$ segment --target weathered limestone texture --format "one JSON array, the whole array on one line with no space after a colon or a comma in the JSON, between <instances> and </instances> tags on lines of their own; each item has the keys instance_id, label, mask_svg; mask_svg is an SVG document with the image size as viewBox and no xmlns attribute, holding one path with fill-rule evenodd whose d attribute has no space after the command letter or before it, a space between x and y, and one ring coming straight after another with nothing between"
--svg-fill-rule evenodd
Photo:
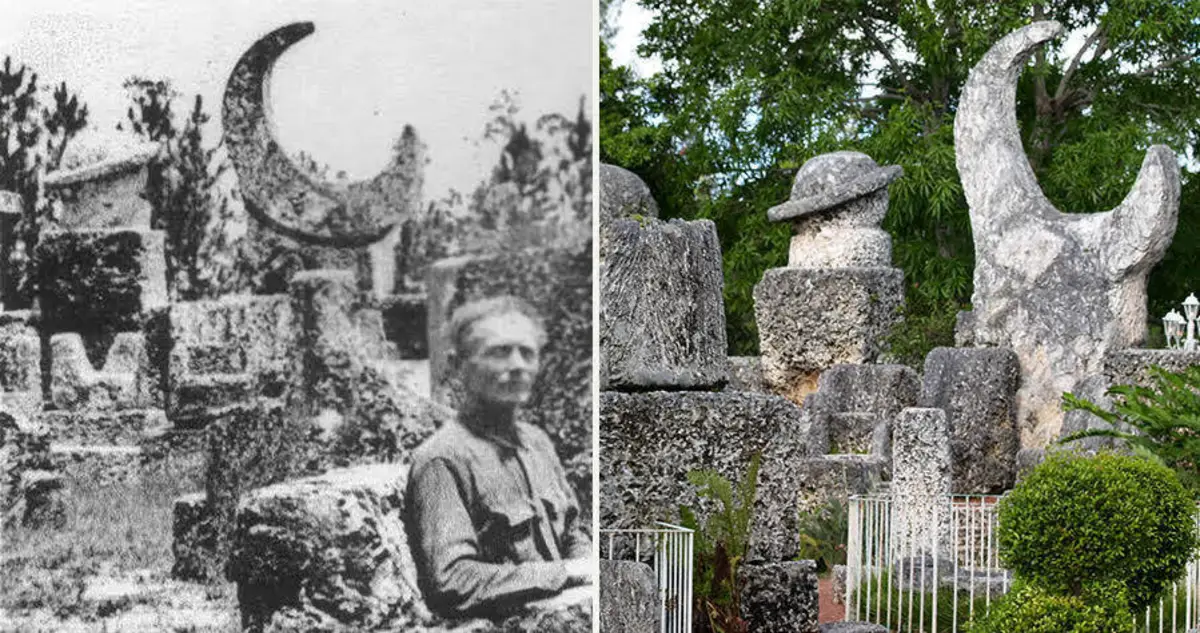
<instances>
[{"instance_id":1,"label":"weathered limestone texture","mask_svg":"<svg viewBox=\"0 0 1200 633\"><path fill-rule=\"evenodd\" d=\"M76 169L62 169L49 172L43 180L47 197L64 210L57 217L59 227L69 230L102 228L116 226L143 229L150 229L152 209L145 195L148 165L159 150L159 145L150 143L140 143L100 162Z\"/></svg>"},{"instance_id":2,"label":"weathered limestone texture","mask_svg":"<svg viewBox=\"0 0 1200 633\"><path fill-rule=\"evenodd\" d=\"M676 522L681 504L695 508L701 520L716 509L701 503L686 476L690 470L711 469L733 482L742 482L754 452L762 452L751 541L752 559L783 560L795 556L798 546L796 520L799 491L794 462L806 454L798 406L778 396L740 392L653 392L641 393L601 392L600 451L600 524L610 529L644 528L656 521Z\"/></svg>"},{"instance_id":3,"label":"weathered limestone texture","mask_svg":"<svg viewBox=\"0 0 1200 633\"><path fill-rule=\"evenodd\" d=\"M1019 445L1016 395L1020 378L1019 362L1016 353L1006 348L935 348L925 359L923 384L919 406L946 410L951 439L953 493L958 494L998 494L1011 489L1015 482L1016 469L1015 460Z\"/></svg>"},{"instance_id":4,"label":"weathered limestone texture","mask_svg":"<svg viewBox=\"0 0 1200 633\"><path fill-rule=\"evenodd\" d=\"M143 469L143 455L140 447L120 444L80 444L55 442L50 444L50 458L56 470L66 477L79 481L86 481L95 486L105 486L119 483L126 484L141 480Z\"/></svg>"},{"instance_id":5,"label":"weathered limestone texture","mask_svg":"<svg viewBox=\"0 0 1200 633\"><path fill-rule=\"evenodd\" d=\"M95 370L88 358L82 337L74 332L51 335L51 378L50 382L51 400L57 409L69 411L113 411L141 408L150 404L149 385L144 381L146 364L143 341L137 333L120 333L110 349L109 360L101 371Z\"/></svg>"},{"instance_id":6,"label":"weathered limestone texture","mask_svg":"<svg viewBox=\"0 0 1200 633\"><path fill-rule=\"evenodd\" d=\"M1129 384L1148 386L1152 384L1149 367L1157 366L1172 372L1180 372L1192 366L1200 365L1200 351L1191 351L1156 349L1127 349L1114 352L1105 357L1103 375L1110 381L1110 385Z\"/></svg>"},{"instance_id":7,"label":"weathered limestone texture","mask_svg":"<svg viewBox=\"0 0 1200 633\"><path fill-rule=\"evenodd\" d=\"M821 374L817 391L806 398L803 407L804 417L808 420L811 445L815 453L867 453L885 458L889 456L892 421L901 410L916 404L920 390L920 381L915 371L905 365L891 364L866 365L840 364L831 367Z\"/></svg>"},{"instance_id":8,"label":"weathered limestone texture","mask_svg":"<svg viewBox=\"0 0 1200 633\"><path fill-rule=\"evenodd\" d=\"M167 431L172 426L161 409L144 408L115 411L76 410L72 411L52 410L39 413L35 418L47 431L56 442L86 446L140 446L146 439Z\"/></svg>"},{"instance_id":9,"label":"weathered limestone texture","mask_svg":"<svg viewBox=\"0 0 1200 633\"><path fill-rule=\"evenodd\" d=\"M101 352L108 349L108 338L120 332L141 332L147 311L167 305L167 297L163 232L154 230L116 229L92 229L84 231L46 231L36 248L39 261L39 289L43 332L50 334L62 332L79 332L89 343L98 342Z\"/></svg>"},{"instance_id":10,"label":"weathered limestone texture","mask_svg":"<svg viewBox=\"0 0 1200 633\"><path fill-rule=\"evenodd\" d=\"M1175 232L1180 192L1179 169L1175 154L1163 146L1150 147L1132 191L1118 207L1105 213L1065 214L1055 209L1039 187L1024 151L1015 118L1017 80L1034 49L1060 34L1063 26L1054 22L1037 22L1008 35L995 45L972 70L965 85L954 127L957 163L970 213L976 253L972 315L962 321L975 345L1011 347L1020 359L1022 378L1017 400L1022 447L1044 447L1058 435L1062 424L1061 393L1073 391L1081 379L1100 372L1105 354L1140 344L1147 331L1146 283L1150 269L1161 259Z\"/></svg>"},{"instance_id":11,"label":"weathered limestone texture","mask_svg":"<svg viewBox=\"0 0 1200 633\"><path fill-rule=\"evenodd\" d=\"M388 295L378 302L383 315L386 339L397 346L398 355L402 359L427 359L429 354L426 298L424 294L406 294L402 295Z\"/></svg>"},{"instance_id":12,"label":"weathered limestone texture","mask_svg":"<svg viewBox=\"0 0 1200 633\"><path fill-rule=\"evenodd\" d=\"M219 579L229 558L238 504L245 494L255 488L282 482L287 479L320 472L326 468L325 450L320 440L319 430L308 420L287 415L282 403L261 399L225 408L206 429L208 460L205 485L209 526L215 546L205 578Z\"/></svg>"},{"instance_id":13,"label":"weathered limestone texture","mask_svg":"<svg viewBox=\"0 0 1200 633\"><path fill-rule=\"evenodd\" d=\"M648 187L636 174L623 168L606 164L600 164L598 176L599 188L599 220L601 263L606 260L608 249L610 228L615 220L626 218L642 219L658 217L658 207Z\"/></svg>"},{"instance_id":14,"label":"weathered limestone texture","mask_svg":"<svg viewBox=\"0 0 1200 633\"><path fill-rule=\"evenodd\" d=\"M40 412L43 405L41 359L41 343L37 331L30 323L30 313L26 311L14 312L0 312L0 409L24 421Z\"/></svg>"},{"instance_id":15,"label":"weathered limestone texture","mask_svg":"<svg viewBox=\"0 0 1200 633\"><path fill-rule=\"evenodd\" d=\"M709 220L641 223L624 219L612 221L609 251L601 279L602 312L600 322L602 390L705 389L723 386L728 375L721 253L715 225Z\"/></svg>"},{"instance_id":16,"label":"weathered limestone texture","mask_svg":"<svg viewBox=\"0 0 1200 633\"><path fill-rule=\"evenodd\" d=\"M745 391L763 393L769 393L769 389L763 380L761 358L757 356L751 357L728 357L728 381L726 385L726 390L737 391Z\"/></svg>"},{"instance_id":17,"label":"weathered limestone texture","mask_svg":"<svg viewBox=\"0 0 1200 633\"><path fill-rule=\"evenodd\" d=\"M369 181L348 188L321 181L295 164L275 137L267 104L272 70L278 58L293 45L312 34L315 28L312 22L299 22L284 26L260 38L239 59L226 83L222 111L223 139L237 174L247 210L254 219L274 232L301 243L340 249L363 249L384 239L392 232L403 212L402 200L388 195L395 174L390 170Z\"/></svg>"},{"instance_id":18,"label":"weathered limestone texture","mask_svg":"<svg viewBox=\"0 0 1200 633\"><path fill-rule=\"evenodd\" d=\"M62 479L50 455L49 436L42 427L30 424L6 413L0 412L0 528L6 529L18 525L29 527L60 527L66 522Z\"/></svg>"},{"instance_id":19,"label":"weathered limestone texture","mask_svg":"<svg viewBox=\"0 0 1200 633\"><path fill-rule=\"evenodd\" d=\"M210 412L235 403L244 402L257 395L279 398L293 375L290 363L290 350L295 347L294 317L289 297L283 294L263 296L236 296L208 301L175 303L170 306L167 316L167 366L168 384L167 411L176 424L184 426L199 426L211 419Z\"/></svg>"},{"instance_id":20,"label":"weathered limestone texture","mask_svg":"<svg viewBox=\"0 0 1200 633\"><path fill-rule=\"evenodd\" d=\"M832 622L821 624L819 628L819 633L888 633L888 629L883 625L865 622Z\"/></svg>"},{"instance_id":21,"label":"weathered limestone texture","mask_svg":"<svg viewBox=\"0 0 1200 633\"><path fill-rule=\"evenodd\" d=\"M321 610L343 625L365 631L400 616L413 626L422 626L432 619L419 591L402 518L407 469L396 465L375 465L335 470L318 476L278 484L250 492L238 508L236 543L230 562L230 576L237 584L243 626L257 628L269 622L277 610Z\"/></svg>"},{"instance_id":22,"label":"weathered limestone texture","mask_svg":"<svg viewBox=\"0 0 1200 633\"><path fill-rule=\"evenodd\" d=\"M179 580L196 581L203 581L212 577L211 560L217 549L217 536L207 508L206 492L185 495L176 499L173 504L172 549L174 560L171 573L172 577Z\"/></svg>"},{"instance_id":23,"label":"weathered limestone texture","mask_svg":"<svg viewBox=\"0 0 1200 633\"><path fill-rule=\"evenodd\" d=\"M815 389L820 372L837 363L871 363L882 350L883 341L898 317L903 300L903 272L891 267L891 240L879 226L888 209L887 185L902 174L900 166L879 167L869 156L855 152L837 152L810 158L797 173L789 200L767 211L769 220L793 225L788 267L768 270L754 290L755 313L759 331L764 377L773 390L799 403Z\"/></svg>"},{"instance_id":24,"label":"weathered limestone texture","mask_svg":"<svg viewBox=\"0 0 1200 633\"><path fill-rule=\"evenodd\" d=\"M855 455L847 454L804 457L781 455L778 463L772 463L772 472L780 472L779 478L787 480L786 490L794 491L796 511L802 514L812 514L822 512L833 502L848 504L850 496L871 493L879 486L889 465L885 458L874 455Z\"/></svg>"},{"instance_id":25,"label":"weathered limestone texture","mask_svg":"<svg viewBox=\"0 0 1200 633\"><path fill-rule=\"evenodd\" d=\"M601 560L599 578L599 616L601 633L658 633L660 626L659 596L653 569L647 564L636 561Z\"/></svg>"},{"instance_id":26,"label":"weathered limestone texture","mask_svg":"<svg viewBox=\"0 0 1200 633\"><path fill-rule=\"evenodd\" d=\"M524 412L528 421L541 427L552 439L583 508L590 508L592 495L592 311L592 265L591 248L589 244L581 251L549 250L443 260L431 265L428 284L428 317L430 348L430 376L435 401L454 406L457 388L447 365L447 345L442 342L442 327L454 310L470 300L506 294L517 296L527 301L540 313L547 329L547 344L542 351L541 368L531 399Z\"/></svg>"},{"instance_id":27,"label":"weathered limestone texture","mask_svg":"<svg viewBox=\"0 0 1200 633\"><path fill-rule=\"evenodd\" d=\"M816 563L811 560L759 563L741 565L740 571L744 585L740 595L741 616L747 623L752 631L766 633L818 633L818 621L819 603Z\"/></svg>"},{"instance_id":28,"label":"weathered limestone texture","mask_svg":"<svg viewBox=\"0 0 1200 633\"><path fill-rule=\"evenodd\" d=\"M951 492L951 441L946 412L940 409L922 408L908 408L899 413L895 422L893 440L892 486L893 509L891 546L897 555L907 557L933 554L932 544L935 537L941 554L949 551L950 523L948 496Z\"/></svg>"}]
</instances>

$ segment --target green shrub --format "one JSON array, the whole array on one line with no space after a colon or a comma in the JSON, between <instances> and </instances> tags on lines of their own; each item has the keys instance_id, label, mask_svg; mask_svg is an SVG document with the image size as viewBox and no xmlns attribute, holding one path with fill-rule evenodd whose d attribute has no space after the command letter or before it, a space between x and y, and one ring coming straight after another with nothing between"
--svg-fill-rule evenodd
<instances>
[{"instance_id":1,"label":"green shrub","mask_svg":"<svg viewBox=\"0 0 1200 633\"><path fill-rule=\"evenodd\" d=\"M1053 593L1036 585L1018 581L1006 595L997 602L986 616L976 621L968 632L973 633L1121 633L1131 630L1133 615L1127 605L1120 583L1110 583L1086 588L1080 595L1062 595Z\"/></svg>"},{"instance_id":2,"label":"green shrub","mask_svg":"<svg viewBox=\"0 0 1200 633\"><path fill-rule=\"evenodd\" d=\"M1113 437L1123 440L1137 452L1150 455L1176 471L1180 480L1196 497L1200 497L1200 366L1192 366L1177 374L1155 366L1149 369L1150 386L1116 385L1106 393L1114 398L1111 412L1090 401L1067 394L1063 395L1063 406L1066 411L1078 409L1088 411L1116 427L1118 422L1135 428L1137 433L1127 433L1113 429L1090 429L1064 436L1058 442L1065 443L1088 437Z\"/></svg>"},{"instance_id":3,"label":"green shrub","mask_svg":"<svg viewBox=\"0 0 1200 633\"><path fill-rule=\"evenodd\" d=\"M1061 452L1050 457L1000 502L998 535L1001 560L1016 576L1051 593L1079 597L1085 585L1108 582L1122 583L1131 608L1139 611L1158 598L1170 583L1181 577L1196 545L1193 501L1170 470L1147 459L1105 453L1090 459Z\"/></svg>"}]
</instances>

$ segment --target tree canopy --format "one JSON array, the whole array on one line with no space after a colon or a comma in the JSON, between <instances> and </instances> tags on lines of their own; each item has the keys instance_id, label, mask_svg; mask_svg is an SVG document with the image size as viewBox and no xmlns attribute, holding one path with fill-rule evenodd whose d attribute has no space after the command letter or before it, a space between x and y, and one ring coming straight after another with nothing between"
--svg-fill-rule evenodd
<instances>
[{"instance_id":1,"label":"tree canopy","mask_svg":"<svg viewBox=\"0 0 1200 633\"><path fill-rule=\"evenodd\" d=\"M1200 1L1134 0L1120 3L953 0L902 3L872 0L640 0L654 17L641 36L639 54L659 57L663 70L645 78L613 63L601 41L600 160L629 168L647 181L666 217L709 218L716 222L724 254L730 353L757 352L751 292L766 268L785 265L789 227L766 222L766 209L785 200L797 168L816 154L845 149L866 152L881 164L902 164L906 175L891 185L891 207L884 226L894 238L894 263L906 272L907 319L891 338L895 355L906 362L920 362L930 346L951 344L954 313L970 304L974 255L967 208L954 162L953 123L959 95L970 69L999 38L1035 20L1055 19L1067 33L1037 54L1019 81L1017 114L1029 160L1047 196L1064 212L1107 211L1125 198L1150 144L1164 143L1191 163L1200 116ZM1200 235L1200 184L1185 166L1179 226L1173 246L1150 278L1151 316L1160 315L1191 291L1189 277L1200 261L1195 248Z\"/></svg>"}]
</instances>

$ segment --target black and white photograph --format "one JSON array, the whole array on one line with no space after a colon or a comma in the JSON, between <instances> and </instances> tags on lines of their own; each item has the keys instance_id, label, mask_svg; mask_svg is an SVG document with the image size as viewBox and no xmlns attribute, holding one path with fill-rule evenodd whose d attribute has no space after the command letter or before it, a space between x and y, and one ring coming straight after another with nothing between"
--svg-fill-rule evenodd
<instances>
[{"instance_id":1,"label":"black and white photograph","mask_svg":"<svg viewBox=\"0 0 1200 633\"><path fill-rule=\"evenodd\" d=\"M215 1L3 1L0 46L0 631L223 632L305 631L592 632L596 588L594 548L593 211L596 9L593 2Z\"/></svg>"}]
</instances>

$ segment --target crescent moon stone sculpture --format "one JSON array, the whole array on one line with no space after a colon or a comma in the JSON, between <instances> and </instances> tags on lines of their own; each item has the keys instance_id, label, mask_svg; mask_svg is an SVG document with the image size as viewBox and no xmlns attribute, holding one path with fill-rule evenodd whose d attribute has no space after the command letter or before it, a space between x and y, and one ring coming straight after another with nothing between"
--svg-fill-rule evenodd
<instances>
[{"instance_id":1,"label":"crescent moon stone sculpture","mask_svg":"<svg viewBox=\"0 0 1200 633\"><path fill-rule=\"evenodd\" d=\"M1073 391L1078 381L1101 372L1105 354L1142 343L1146 334L1147 309L1146 286L1149 270L1160 261L1175 232L1180 194L1180 176L1175 154L1161 145L1149 149L1132 190L1120 205L1107 213L1065 214L1053 207L1040 188L1022 147L1015 113L1017 79L1034 49L1063 32L1060 23L1038 21L1001 39L970 72L955 121L956 162L969 208L976 255L972 312L960 315L958 338L978 346L1010 346L1019 356L1022 378L1017 401L1022 448L1042 448L1057 437L1062 425L1061 393Z\"/></svg>"},{"instance_id":2,"label":"crescent moon stone sculpture","mask_svg":"<svg viewBox=\"0 0 1200 633\"><path fill-rule=\"evenodd\" d=\"M341 248L362 248L382 240L394 228L396 211L382 191L387 174L381 174L374 181L344 188L316 180L294 164L277 140L270 114L269 89L273 67L283 52L315 31L312 22L299 22L282 27L259 39L239 59L226 83L222 117L225 143L239 180L246 207L251 216L275 232L305 244Z\"/></svg>"}]
</instances>

